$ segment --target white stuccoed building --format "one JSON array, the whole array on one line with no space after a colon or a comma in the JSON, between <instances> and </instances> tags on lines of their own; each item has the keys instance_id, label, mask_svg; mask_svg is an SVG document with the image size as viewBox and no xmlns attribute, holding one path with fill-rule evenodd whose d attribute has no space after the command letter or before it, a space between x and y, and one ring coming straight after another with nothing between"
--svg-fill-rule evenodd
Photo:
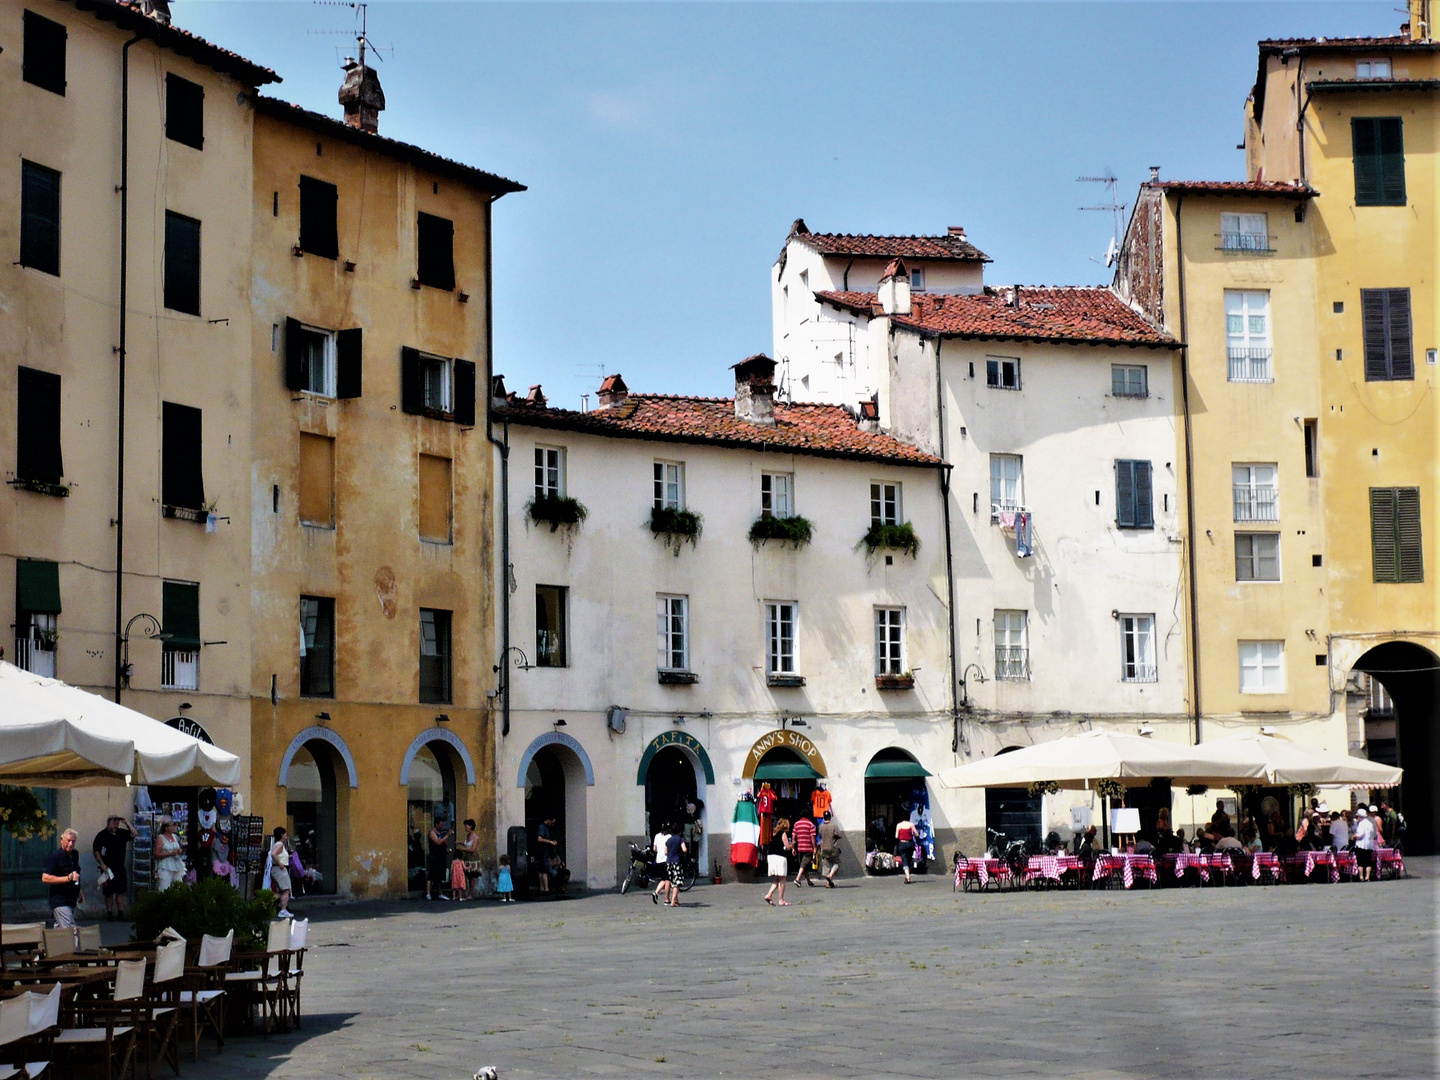
<instances>
[{"instance_id":1,"label":"white stuccoed building","mask_svg":"<svg viewBox=\"0 0 1440 1080\"><path fill-rule=\"evenodd\" d=\"M619 375L605 379L598 408L588 413L549 408L537 388L523 401L498 387L491 414L496 438L508 444L508 534L509 654L497 710L497 815L502 834L524 825L532 843L540 820L550 815L574 879L594 888L613 888L628 866L628 849L696 796L704 802L703 876L718 864L730 879L729 828L738 797L770 776L783 811L813 808L807 796L822 777L844 833L846 872L858 872L868 819L885 816L887 830L925 777L964 759L953 753L950 639L940 460L931 453L876 431L837 406L773 403L773 361L758 356L736 366L737 400L630 393ZM956 793L931 789L931 811L942 852L952 846L961 800ZM913 530L919 552L882 547L869 551L863 539L876 523ZM792 529L800 517L812 527L809 543L751 542L751 528ZM578 516L571 499L584 506L584 519L573 525L545 521ZM688 540L689 513L701 515L699 536ZM671 536L654 533L651 522L671 526Z\"/></svg>"},{"instance_id":2,"label":"white stuccoed building","mask_svg":"<svg viewBox=\"0 0 1440 1080\"><path fill-rule=\"evenodd\" d=\"M954 578L961 761L1099 726L1190 742L1181 488L1183 441L1177 428L1178 346L1104 288L982 287L983 256L954 227L943 237L877 237L811 233L801 220L794 228L773 271L777 356L787 360L782 384L791 401L826 401L858 408L883 431L949 461L948 530ZM958 826L963 847L983 847L982 827L1069 834L1070 805L1091 803L1085 795L1031 798L1024 791L963 793ZM1131 792L1148 817L1169 795ZM1177 825L1189 815L1189 800L1176 799Z\"/></svg>"}]
</instances>

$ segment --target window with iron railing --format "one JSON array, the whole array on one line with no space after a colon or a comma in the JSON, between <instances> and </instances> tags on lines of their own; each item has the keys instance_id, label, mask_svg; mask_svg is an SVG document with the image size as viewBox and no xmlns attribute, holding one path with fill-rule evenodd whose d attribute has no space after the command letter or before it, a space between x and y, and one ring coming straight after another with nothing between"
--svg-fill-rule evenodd
<instances>
[{"instance_id":1,"label":"window with iron railing","mask_svg":"<svg viewBox=\"0 0 1440 1080\"><path fill-rule=\"evenodd\" d=\"M1272 366L1272 350L1268 348L1228 348L1228 382L1273 382Z\"/></svg>"},{"instance_id":2,"label":"window with iron railing","mask_svg":"<svg viewBox=\"0 0 1440 1080\"><path fill-rule=\"evenodd\" d=\"M30 613L22 612L16 640L16 665L24 670L48 678L56 676L56 631L57 615L50 613Z\"/></svg>"},{"instance_id":3,"label":"window with iron railing","mask_svg":"<svg viewBox=\"0 0 1440 1080\"><path fill-rule=\"evenodd\" d=\"M1228 379L1233 382L1269 382L1274 380L1271 367L1272 343L1269 313L1269 293L1265 291L1225 290L1224 297L1227 353L1229 366Z\"/></svg>"},{"instance_id":4,"label":"window with iron railing","mask_svg":"<svg viewBox=\"0 0 1440 1080\"><path fill-rule=\"evenodd\" d=\"M1270 250L1267 215L1263 213L1256 214L1221 213L1221 250L1235 252L1261 252Z\"/></svg>"},{"instance_id":5,"label":"window with iron railing","mask_svg":"<svg viewBox=\"0 0 1440 1080\"><path fill-rule=\"evenodd\" d=\"M1027 611L995 611L995 679L1000 680L1021 681L1030 679L1028 644Z\"/></svg>"},{"instance_id":6,"label":"window with iron railing","mask_svg":"<svg viewBox=\"0 0 1440 1080\"><path fill-rule=\"evenodd\" d=\"M184 689L198 689L198 670L199 650L171 650L167 649L162 652L162 664L161 683L163 688Z\"/></svg>"},{"instance_id":7,"label":"window with iron railing","mask_svg":"<svg viewBox=\"0 0 1440 1080\"><path fill-rule=\"evenodd\" d=\"M1269 522L1278 521L1278 493L1276 481L1277 467L1273 464L1240 464L1232 466L1234 518L1235 522L1247 522L1258 521Z\"/></svg>"}]
</instances>

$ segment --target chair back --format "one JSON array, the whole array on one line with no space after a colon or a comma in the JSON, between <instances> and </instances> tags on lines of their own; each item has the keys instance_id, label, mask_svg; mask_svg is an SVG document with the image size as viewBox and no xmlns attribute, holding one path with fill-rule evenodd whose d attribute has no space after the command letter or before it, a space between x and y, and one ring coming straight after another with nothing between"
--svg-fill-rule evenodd
<instances>
[{"instance_id":1,"label":"chair back","mask_svg":"<svg viewBox=\"0 0 1440 1080\"><path fill-rule=\"evenodd\" d=\"M31 992L28 996L30 1001L28 1034L36 1034L59 1025L59 1017L61 1001L61 984L57 982L49 994L44 995Z\"/></svg>"},{"instance_id":2,"label":"chair back","mask_svg":"<svg viewBox=\"0 0 1440 1080\"><path fill-rule=\"evenodd\" d=\"M229 961L232 953L234 937L234 928L223 938L210 935L203 935L197 965L202 968L211 968L221 966Z\"/></svg>"},{"instance_id":3,"label":"chair back","mask_svg":"<svg viewBox=\"0 0 1440 1080\"><path fill-rule=\"evenodd\" d=\"M114 1001L132 1000L143 995L147 960L143 958L138 960L118 961L114 984Z\"/></svg>"},{"instance_id":4,"label":"chair back","mask_svg":"<svg viewBox=\"0 0 1440 1080\"><path fill-rule=\"evenodd\" d=\"M183 939L157 949L153 981L157 984L167 982L179 978L184 974L187 944Z\"/></svg>"},{"instance_id":5,"label":"chair back","mask_svg":"<svg viewBox=\"0 0 1440 1080\"><path fill-rule=\"evenodd\" d=\"M0 928L0 941L9 946L20 945L33 945L38 946L43 943L43 932L45 928L43 922L7 924Z\"/></svg>"},{"instance_id":6,"label":"chair back","mask_svg":"<svg viewBox=\"0 0 1440 1080\"><path fill-rule=\"evenodd\" d=\"M29 1032L30 1013L32 993L26 992L0 1002L0 1046L25 1038Z\"/></svg>"},{"instance_id":7,"label":"chair back","mask_svg":"<svg viewBox=\"0 0 1440 1080\"><path fill-rule=\"evenodd\" d=\"M309 918L294 920L291 925L289 939L289 948L293 951L302 950L306 948Z\"/></svg>"},{"instance_id":8,"label":"chair back","mask_svg":"<svg viewBox=\"0 0 1440 1080\"><path fill-rule=\"evenodd\" d=\"M289 950L290 930L293 919L278 919L270 922L267 938L266 953L280 953ZM281 965L279 956L272 956L267 966L267 973L272 976L280 974Z\"/></svg>"},{"instance_id":9,"label":"chair back","mask_svg":"<svg viewBox=\"0 0 1440 1080\"><path fill-rule=\"evenodd\" d=\"M76 934L73 928L48 928L43 931L44 950L47 957L54 957L74 954L77 946Z\"/></svg>"},{"instance_id":10,"label":"chair back","mask_svg":"<svg viewBox=\"0 0 1440 1080\"><path fill-rule=\"evenodd\" d=\"M102 939L100 927L96 925L78 927L77 938L79 950L99 950L102 946Z\"/></svg>"}]
</instances>

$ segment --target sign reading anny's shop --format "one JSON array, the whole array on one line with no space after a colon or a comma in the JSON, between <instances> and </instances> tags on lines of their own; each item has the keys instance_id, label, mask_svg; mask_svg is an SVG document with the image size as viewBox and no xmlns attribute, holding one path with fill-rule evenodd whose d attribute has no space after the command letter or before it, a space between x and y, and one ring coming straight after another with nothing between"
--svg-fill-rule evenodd
<instances>
[{"instance_id":1,"label":"sign reading anny's shop","mask_svg":"<svg viewBox=\"0 0 1440 1080\"><path fill-rule=\"evenodd\" d=\"M812 741L794 730L783 729L769 732L754 743L746 758L742 776L746 779L753 778L756 769L766 754L775 749L782 748L792 750L807 760L821 778L828 775L824 759Z\"/></svg>"}]
</instances>

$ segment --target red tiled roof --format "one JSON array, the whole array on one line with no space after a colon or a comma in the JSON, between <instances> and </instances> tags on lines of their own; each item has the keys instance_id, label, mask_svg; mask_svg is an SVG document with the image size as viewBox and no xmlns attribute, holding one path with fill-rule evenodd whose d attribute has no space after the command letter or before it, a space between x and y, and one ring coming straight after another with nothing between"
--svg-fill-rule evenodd
<instances>
[{"instance_id":1,"label":"red tiled roof","mask_svg":"<svg viewBox=\"0 0 1440 1080\"><path fill-rule=\"evenodd\" d=\"M1440 79L1432 78L1389 78L1385 79L1336 78L1332 79L1317 79L1306 82L1306 88L1311 91L1344 90L1371 91L1384 90L1407 90L1411 89L1430 90L1440 88Z\"/></svg>"},{"instance_id":2,"label":"red tiled roof","mask_svg":"<svg viewBox=\"0 0 1440 1080\"><path fill-rule=\"evenodd\" d=\"M1153 327L1106 287L1037 287L1021 286L1019 307L1014 304L1014 288L990 289L979 295L954 295L911 293L912 314L891 316L893 323L923 332L955 337L1163 347L1176 346L1176 340ZM876 293L819 291L815 297L842 309L874 317L882 314Z\"/></svg>"},{"instance_id":3,"label":"red tiled roof","mask_svg":"<svg viewBox=\"0 0 1440 1080\"><path fill-rule=\"evenodd\" d=\"M884 258L909 258L969 262L990 262L990 258L958 233L936 236L886 236L808 233L792 233L791 238L808 244L824 254L848 256Z\"/></svg>"},{"instance_id":4,"label":"red tiled roof","mask_svg":"<svg viewBox=\"0 0 1440 1080\"><path fill-rule=\"evenodd\" d=\"M1263 51L1272 51L1292 48L1307 49L1347 49L1412 48L1430 50L1437 48L1437 42L1412 41L1409 37L1401 35L1388 36L1273 39L1260 40L1258 47Z\"/></svg>"},{"instance_id":5,"label":"red tiled roof","mask_svg":"<svg viewBox=\"0 0 1440 1080\"><path fill-rule=\"evenodd\" d=\"M893 437L860 430L855 419L840 406L813 404L774 404L775 426L753 424L736 418L732 399L643 394L631 394L617 405L586 412L536 407L513 397L495 414L509 423L572 431L600 436L711 445L733 448L921 466L938 466L943 461Z\"/></svg>"},{"instance_id":6,"label":"red tiled roof","mask_svg":"<svg viewBox=\"0 0 1440 1080\"><path fill-rule=\"evenodd\" d=\"M1252 181L1169 181L1149 182L1146 186L1190 194L1211 194L1215 195L1238 194L1300 198L1314 198L1320 193L1306 183L1298 181Z\"/></svg>"},{"instance_id":7,"label":"red tiled roof","mask_svg":"<svg viewBox=\"0 0 1440 1080\"><path fill-rule=\"evenodd\" d=\"M78 11L91 13L101 21L114 22L119 29L138 34L153 41L158 45L203 64L222 74L228 75L249 86L255 87L282 81L280 76L273 71L172 24L164 25L140 11L137 3L127 0L73 0Z\"/></svg>"}]
</instances>

